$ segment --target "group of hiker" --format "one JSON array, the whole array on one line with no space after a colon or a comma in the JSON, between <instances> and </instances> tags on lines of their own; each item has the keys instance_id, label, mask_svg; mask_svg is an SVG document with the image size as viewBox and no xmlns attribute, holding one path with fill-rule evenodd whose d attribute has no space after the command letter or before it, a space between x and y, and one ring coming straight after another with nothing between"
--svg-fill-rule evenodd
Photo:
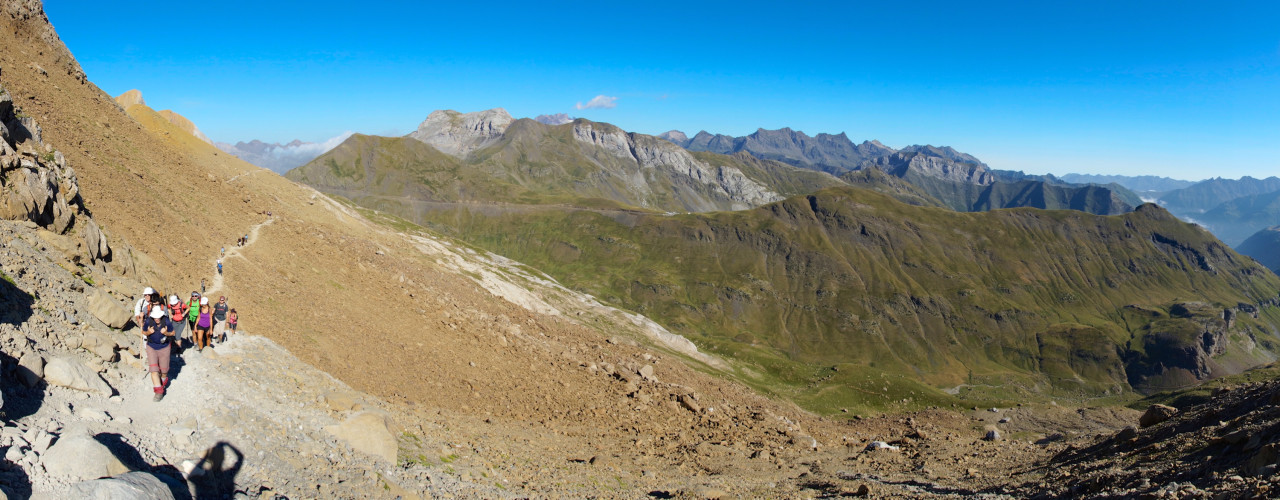
<instances>
[{"instance_id":1,"label":"group of hiker","mask_svg":"<svg viewBox=\"0 0 1280 500\"><path fill-rule=\"evenodd\" d=\"M181 355L184 350L194 346L200 353L205 348L224 341L237 330L238 312L228 306L226 296L220 296L215 303L200 292L193 291L187 300L180 300L176 294L167 297L150 287L146 287L134 308L134 323L142 326L142 335L146 342L147 366L152 378L155 401L160 401L164 396L169 385L169 362L171 355Z\"/></svg>"}]
</instances>

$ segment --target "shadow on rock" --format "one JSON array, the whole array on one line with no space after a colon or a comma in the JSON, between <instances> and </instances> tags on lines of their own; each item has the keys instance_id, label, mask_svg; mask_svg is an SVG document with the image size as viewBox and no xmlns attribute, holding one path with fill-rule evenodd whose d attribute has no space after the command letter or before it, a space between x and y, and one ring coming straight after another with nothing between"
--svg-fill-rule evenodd
<instances>
[{"instance_id":1,"label":"shadow on rock","mask_svg":"<svg viewBox=\"0 0 1280 500\"><path fill-rule=\"evenodd\" d=\"M17 287L8 276L0 273L0 323L8 324L16 327L24 323L33 315L34 307L34 299L31 295Z\"/></svg>"},{"instance_id":2,"label":"shadow on rock","mask_svg":"<svg viewBox=\"0 0 1280 500\"><path fill-rule=\"evenodd\" d=\"M189 474L189 481L193 488L196 499L219 499L237 494L235 479L244 464L244 456L236 447L222 440L207 450L204 455Z\"/></svg>"},{"instance_id":3,"label":"shadow on rock","mask_svg":"<svg viewBox=\"0 0 1280 500\"><path fill-rule=\"evenodd\" d=\"M116 458L126 466L133 470L150 472L163 479L165 483L170 489L175 499L180 500L188 500L193 498L179 469L173 465L165 464L155 466L149 465L135 447L126 442L121 434L113 433L100 433L93 436L95 440L107 447Z\"/></svg>"},{"instance_id":4,"label":"shadow on rock","mask_svg":"<svg viewBox=\"0 0 1280 500\"><path fill-rule=\"evenodd\" d=\"M0 459L0 489L10 499L27 499L31 497L32 493L32 487L30 478L24 469L6 459Z\"/></svg>"},{"instance_id":5,"label":"shadow on rock","mask_svg":"<svg viewBox=\"0 0 1280 500\"><path fill-rule=\"evenodd\" d=\"M4 368L2 390L3 397L0 401L0 414L7 420L18 420L36 413L41 407L45 398L44 381L36 378L34 387L29 387L24 383L24 379L32 378L22 373L28 369L19 365L19 361L5 352L0 352L0 367Z\"/></svg>"}]
</instances>

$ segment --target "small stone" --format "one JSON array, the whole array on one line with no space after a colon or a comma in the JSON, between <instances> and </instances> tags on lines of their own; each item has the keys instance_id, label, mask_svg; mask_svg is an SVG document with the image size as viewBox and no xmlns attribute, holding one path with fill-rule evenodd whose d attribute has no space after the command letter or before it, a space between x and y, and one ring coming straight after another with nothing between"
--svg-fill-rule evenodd
<instances>
[{"instance_id":1,"label":"small stone","mask_svg":"<svg viewBox=\"0 0 1280 500\"><path fill-rule=\"evenodd\" d=\"M645 365L638 370L639 375L645 380L648 381L653 380L653 376L654 370L652 365Z\"/></svg>"},{"instance_id":2,"label":"small stone","mask_svg":"<svg viewBox=\"0 0 1280 500\"><path fill-rule=\"evenodd\" d=\"M987 432L983 439L987 441L996 441L1001 439L1001 435L999 431L995 429L992 429L987 431Z\"/></svg>"},{"instance_id":3,"label":"small stone","mask_svg":"<svg viewBox=\"0 0 1280 500\"><path fill-rule=\"evenodd\" d=\"M883 450L896 451L900 449L900 447L887 443L883 441L873 441L868 445L867 450Z\"/></svg>"},{"instance_id":4,"label":"small stone","mask_svg":"<svg viewBox=\"0 0 1280 500\"><path fill-rule=\"evenodd\" d=\"M1137 428L1133 426L1127 426L1116 434L1115 440L1122 442L1128 441L1133 439L1137 437Z\"/></svg>"}]
</instances>

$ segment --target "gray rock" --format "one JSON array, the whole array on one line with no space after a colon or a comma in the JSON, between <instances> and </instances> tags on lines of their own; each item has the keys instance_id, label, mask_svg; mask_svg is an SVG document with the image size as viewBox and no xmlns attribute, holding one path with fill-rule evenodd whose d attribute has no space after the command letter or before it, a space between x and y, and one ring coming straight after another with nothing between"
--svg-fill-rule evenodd
<instances>
[{"instance_id":1,"label":"gray rock","mask_svg":"<svg viewBox=\"0 0 1280 500\"><path fill-rule=\"evenodd\" d=\"M431 113L409 137L424 142L449 155L461 158L473 151L489 145L497 141L514 120L503 107L489 110L462 114L452 110L438 110Z\"/></svg>"},{"instance_id":2,"label":"gray rock","mask_svg":"<svg viewBox=\"0 0 1280 500\"><path fill-rule=\"evenodd\" d=\"M398 444L388 425L387 416L377 412L366 411L355 414L339 425L326 427L326 431L338 438L344 440L355 450L395 463L398 451Z\"/></svg>"},{"instance_id":3,"label":"gray rock","mask_svg":"<svg viewBox=\"0 0 1280 500\"><path fill-rule=\"evenodd\" d=\"M119 329L124 327L132 317L131 311L113 298L105 291L96 288L88 294L88 308L90 313L109 327Z\"/></svg>"},{"instance_id":4,"label":"gray rock","mask_svg":"<svg viewBox=\"0 0 1280 500\"><path fill-rule=\"evenodd\" d=\"M67 477L77 480L89 480L126 473L128 469L108 448L87 434L79 432L64 434L48 451L41 456L41 461L48 472L53 475Z\"/></svg>"},{"instance_id":5,"label":"gray rock","mask_svg":"<svg viewBox=\"0 0 1280 500\"><path fill-rule=\"evenodd\" d=\"M151 500L174 499L172 485L159 476L146 472L128 472L117 476L80 482L72 485L69 495L73 498L89 500Z\"/></svg>"},{"instance_id":6,"label":"gray rock","mask_svg":"<svg viewBox=\"0 0 1280 500\"><path fill-rule=\"evenodd\" d=\"M1172 407L1160 404L1153 404L1148 409L1139 419L1139 423L1140 427L1144 428L1159 424L1167 420L1178 413L1177 409Z\"/></svg>"},{"instance_id":7,"label":"gray rock","mask_svg":"<svg viewBox=\"0 0 1280 500\"><path fill-rule=\"evenodd\" d=\"M69 357L57 357L50 360L45 367L45 381L50 384L88 392L94 392L108 396L112 395L113 390L95 371L88 368L77 359Z\"/></svg>"},{"instance_id":8,"label":"gray rock","mask_svg":"<svg viewBox=\"0 0 1280 500\"><path fill-rule=\"evenodd\" d=\"M645 365L638 370L638 374L646 381L650 381L654 380L654 370L652 365Z\"/></svg>"},{"instance_id":9,"label":"gray rock","mask_svg":"<svg viewBox=\"0 0 1280 500\"><path fill-rule=\"evenodd\" d=\"M983 439L987 441L997 441L1001 439L1001 435L999 431L995 429L992 429L987 431L987 432Z\"/></svg>"}]
</instances>

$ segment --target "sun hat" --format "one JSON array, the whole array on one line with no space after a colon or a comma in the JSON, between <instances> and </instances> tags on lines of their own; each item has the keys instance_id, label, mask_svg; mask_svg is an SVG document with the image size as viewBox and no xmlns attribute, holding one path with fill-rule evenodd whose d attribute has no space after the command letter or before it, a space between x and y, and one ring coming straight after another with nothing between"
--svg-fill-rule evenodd
<instances>
[{"instance_id":1,"label":"sun hat","mask_svg":"<svg viewBox=\"0 0 1280 500\"><path fill-rule=\"evenodd\" d=\"M150 317L154 319L158 319L164 317L164 310L159 306L153 307L150 313Z\"/></svg>"},{"instance_id":2,"label":"sun hat","mask_svg":"<svg viewBox=\"0 0 1280 500\"><path fill-rule=\"evenodd\" d=\"M151 295L155 293L154 289L150 287L145 287L143 294L144 295Z\"/></svg>"},{"instance_id":3,"label":"sun hat","mask_svg":"<svg viewBox=\"0 0 1280 500\"><path fill-rule=\"evenodd\" d=\"M202 297L200 300L200 305L208 305L208 298L206 297Z\"/></svg>"},{"instance_id":4,"label":"sun hat","mask_svg":"<svg viewBox=\"0 0 1280 500\"><path fill-rule=\"evenodd\" d=\"M172 305L176 305L180 302L179 301L178 297L175 295L171 295L169 299L169 304Z\"/></svg>"}]
</instances>

